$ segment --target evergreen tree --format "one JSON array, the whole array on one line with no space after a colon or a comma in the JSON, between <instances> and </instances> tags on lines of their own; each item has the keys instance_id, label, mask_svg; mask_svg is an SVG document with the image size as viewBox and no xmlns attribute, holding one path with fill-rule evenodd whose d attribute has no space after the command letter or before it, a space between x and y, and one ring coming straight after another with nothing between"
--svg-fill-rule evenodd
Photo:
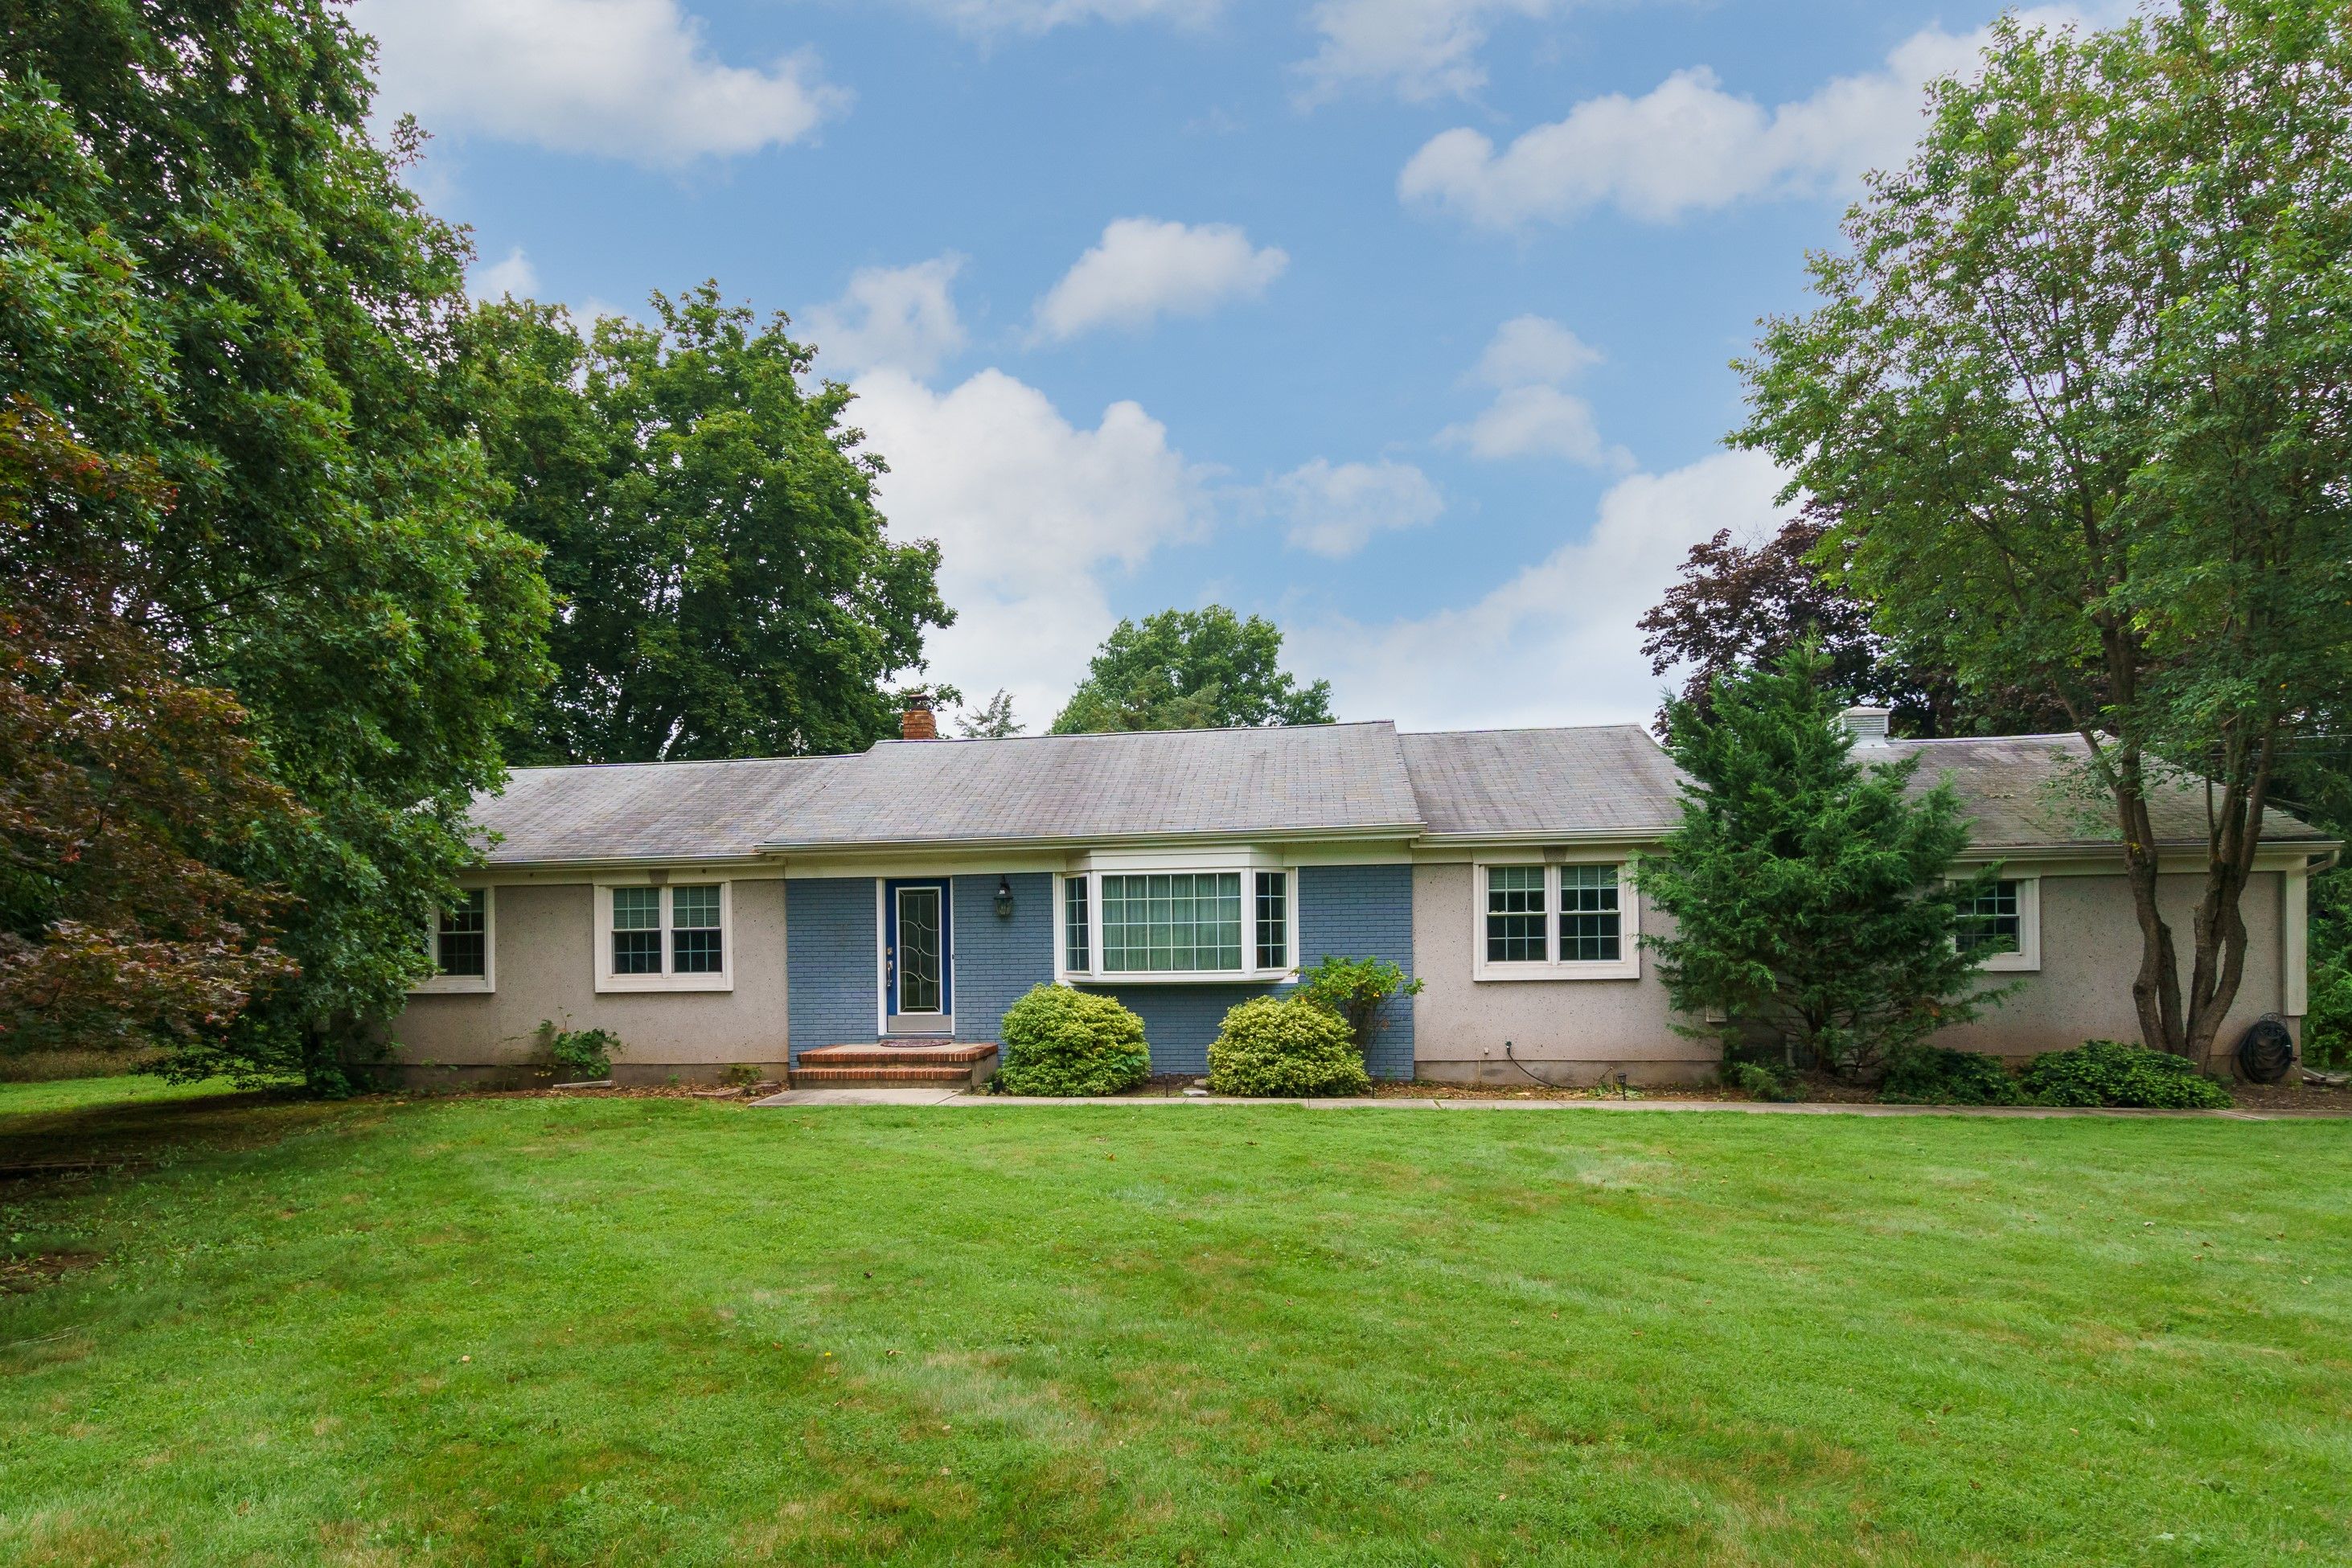
<instances>
[{"instance_id":1,"label":"evergreen tree","mask_svg":"<svg viewBox=\"0 0 2352 1568\"><path fill-rule=\"evenodd\" d=\"M1772 1041L1787 1066L1814 1062L1847 1073L1869 1073L1891 1049L1975 1016L1998 994L1982 990L1963 943L1959 907L1992 878L1954 882L1951 871L1969 837L1958 800L1947 783L1916 795L1909 788L1919 758L1866 765L1855 760L1823 654L1811 643L1789 652L1775 668L1745 669L1717 679L1706 709L1684 697L1669 699L1667 751L1685 773L1681 823L1635 873L1644 894L1675 922L1673 933L1647 935L1674 1008L1689 1017L1728 1016L1727 1026L1685 1026L1688 1033Z\"/></svg>"}]
</instances>

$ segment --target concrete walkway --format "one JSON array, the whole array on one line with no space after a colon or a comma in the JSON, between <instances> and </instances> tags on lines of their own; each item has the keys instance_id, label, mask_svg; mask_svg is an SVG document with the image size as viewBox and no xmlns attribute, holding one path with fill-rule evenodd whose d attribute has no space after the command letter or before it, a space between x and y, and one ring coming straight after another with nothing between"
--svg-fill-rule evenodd
<instances>
[{"instance_id":1,"label":"concrete walkway","mask_svg":"<svg viewBox=\"0 0 2352 1568\"><path fill-rule=\"evenodd\" d=\"M1732 1100L1396 1098L1259 1099L1205 1096L1053 1098L992 1095L955 1088L877 1088L790 1089L753 1102L756 1108L802 1108L824 1106L977 1107L1078 1106L1142 1108L1197 1106L1286 1106L1326 1110L1362 1110L1667 1111L1884 1117L1925 1116L2042 1119L2085 1118L2156 1119L2205 1119L2253 1121L2352 1119L2352 1096L2343 1110L2172 1110L2035 1107L1978 1107L1832 1102L1770 1103Z\"/></svg>"}]
</instances>

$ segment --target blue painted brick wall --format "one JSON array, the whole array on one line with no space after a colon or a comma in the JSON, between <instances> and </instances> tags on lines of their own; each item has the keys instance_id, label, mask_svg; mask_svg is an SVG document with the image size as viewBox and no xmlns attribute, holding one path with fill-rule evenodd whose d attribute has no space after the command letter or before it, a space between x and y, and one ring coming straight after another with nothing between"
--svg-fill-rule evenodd
<instances>
[{"instance_id":1,"label":"blue painted brick wall","mask_svg":"<svg viewBox=\"0 0 2352 1568\"><path fill-rule=\"evenodd\" d=\"M993 907L998 875L956 876L952 880L955 1036L961 1040L997 1040L1003 1013L1034 985L1054 980L1055 926L1051 873L1036 872L1007 876L1014 895L1013 914L1008 919L996 916Z\"/></svg>"},{"instance_id":2,"label":"blue painted brick wall","mask_svg":"<svg viewBox=\"0 0 2352 1568\"><path fill-rule=\"evenodd\" d=\"M877 1035L878 938L875 883L871 878L789 879L786 884L787 1001L790 1051L794 1061L804 1049L829 1045L874 1042Z\"/></svg>"},{"instance_id":3,"label":"blue painted brick wall","mask_svg":"<svg viewBox=\"0 0 2352 1568\"><path fill-rule=\"evenodd\" d=\"M1415 973L1412 942L1412 868L1409 863L1379 865L1302 868L1299 873L1299 955L1302 965L1311 965L1326 955L1386 958L1401 965L1409 978ZM1409 1000L1392 999L1383 1011L1383 1023L1368 1053L1368 1066L1375 1078L1407 1079L1413 1075L1412 1007Z\"/></svg>"},{"instance_id":4,"label":"blue painted brick wall","mask_svg":"<svg viewBox=\"0 0 2352 1568\"><path fill-rule=\"evenodd\" d=\"M1302 867L1298 871L1299 959L1308 966L1326 955L1385 957L1413 973L1411 865ZM1142 1017L1155 1072L1203 1074L1208 1070L1207 1052L1228 1009L1244 999L1283 989L1265 985L1129 984L1087 987L1110 994ZM1410 1079L1413 1066L1412 1016L1410 1002L1392 1002L1384 1013L1386 1026L1373 1042L1368 1063L1375 1077Z\"/></svg>"},{"instance_id":5,"label":"blue painted brick wall","mask_svg":"<svg viewBox=\"0 0 2352 1568\"><path fill-rule=\"evenodd\" d=\"M875 1038L877 982L875 886L870 879L793 879L787 884L788 1003L792 1050ZM959 876L953 879L955 1012L959 1038L995 1039L1003 1012L1034 984L1052 979L1058 925L1048 873L1013 874L1014 914L1003 921L993 913L994 875ZM1388 957L1412 973L1411 866L1305 867L1298 871L1299 953L1307 965L1327 954ZM1278 989L1266 985L1119 984L1087 987L1114 995L1142 1017L1156 1072L1202 1074L1207 1071L1207 1051L1228 1009L1240 1001ZM1410 1079L1414 1057L1411 1005L1392 1002L1369 1058L1379 1078Z\"/></svg>"},{"instance_id":6,"label":"blue painted brick wall","mask_svg":"<svg viewBox=\"0 0 2352 1568\"><path fill-rule=\"evenodd\" d=\"M1142 1018L1153 1072L1204 1075L1208 1070L1208 1047L1219 1032L1225 1013L1239 1002L1272 992L1276 988L1265 985L1166 984L1162 984L1092 985L1083 988L1110 994Z\"/></svg>"}]
</instances>

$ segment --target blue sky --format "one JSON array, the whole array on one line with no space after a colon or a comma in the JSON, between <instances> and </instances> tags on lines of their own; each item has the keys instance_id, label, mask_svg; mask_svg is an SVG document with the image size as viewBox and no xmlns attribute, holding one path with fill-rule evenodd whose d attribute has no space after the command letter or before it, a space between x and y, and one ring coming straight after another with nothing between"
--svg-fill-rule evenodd
<instances>
[{"instance_id":1,"label":"blue sky","mask_svg":"<svg viewBox=\"0 0 2352 1568\"><path fill-rule=\"evenodd\" d=\"M414 110L436 139L415 181L438 213L471 226L481 255L473 287L635 313L647 294L715 277L732 298L790 311L825 370L858 389L856 419L893 468L880 492L894 534L939 538L956 626L933 637L933 673L977 698L1003 686L1032 729L1044 726L1116 617L1215 601L1276 618L1300 673L1332 679L1340 714L1424 728L1644 720L1657 700L1634 626L1691 543L1723 527L1755 535L1779 518L1769 467L1719 445L1741 410L1733 372L1760 315L1801 307L1804 251L1831 245L1862 170L1900 155L1916 131L1923 80L1968 64L1998 5L1874 1L1575 4L1538 0L358 0L353 16L380 39L384 111Z\"/></svg>"}]
</instances>

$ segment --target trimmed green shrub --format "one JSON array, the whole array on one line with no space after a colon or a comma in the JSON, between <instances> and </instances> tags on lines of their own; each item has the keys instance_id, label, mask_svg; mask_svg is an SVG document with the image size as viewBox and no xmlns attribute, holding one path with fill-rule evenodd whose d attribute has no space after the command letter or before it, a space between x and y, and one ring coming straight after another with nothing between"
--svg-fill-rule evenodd
<instances>
[{"instance_id":1,"label":"trimmed green shrub","mask_svg":"<svg viewBox=\"0 0 2352 1568\"><path fill-rule=\"evenodd\" d=\"M1039 984L1005 1013L1000 1031L1001 1062L993 1081L998 1091L1013 1094L1062 1097L1111 1095L1140 1085L1150 1075L1150 1057L1140 1017L1110 996L1081 992L1066 985Z\"/></svg>"},{"instance_id":2,"label":"trimmed green shrub","mask_svg":"<svg viewBox=\"0 0 2352 1568\"><path fill-rule=\"evenodd\" d=\"M1303 971L1297 994L1334 1012L1347 1021L1360 1051L1369 1052L1375 1034L1384 1026L1383 1011L1391 996L1412 997L1423 988L1420 978L1408 979L1402 968L1392 961L1375 957L1358 959L1326 954L1318 963Z\"/></svg>"},{"instance_id":3,"label":"trimmed green shrub","mask_svg":"<svg viewBox=\"0 0 2352 1568\"><path fill-rule=\"evenodd\" d=\"M2093 1040L2077 1048L2037 1057L2023 1074L2023 1088L2039 1103L2056 1106L2175 1109L2223 1109L2233 1103L2225 1088L2200 1074L2187 1058L2116 1041Z\"/></svg>"},{"instance_id":4,"label":"trimmed green shrub","mask_svg":"<svg viewBox=\"0 0 2352 1568\"><path fill-rule=\"evenodd\" d=\"M1899 1103L1969 1105L2013 1105L2025 1099L2017 1080L2000 1058L1983 1053L1913 1044L1890 1051L1880 1097L1882 1100Z\"/></svg>"},{"instance_id":5,"label":"trimmed green shrub","mask_svg":"<svg viewBox=\"0 0 2352 1568\"><path fill-rule=\"evenodd\" d=\"M1245 1096L1321 1096L1367 1093L1371 1084L1346 1018L1305 996L1257 997L1229 1009L1220 1034L1210 1048L1209 1089L1215 1093Z\"/></svg>"},{"instance_id":6,"label":"trimmed green shrub","mask_svg":"<svg viewBox=\"0 0 2352 1568\"><path fill-rule=\"evenodd\" d=\"M1755 1060L1736 1060L1726 1065L1726 1077L1732 1085L1759 1100L1774 1102L1787 1102L1801 1099L1801 1088L1792 1075L1786 1075L1770 1064Z\"/></svg>"},{"instance_id":7,"label":"trimmed green shrub","mask_svg":"<svg viewBox=\"0 0 2352 1568\"><path fill-rule=\"evenodd\" d=\"M600 1027L583 1030L559 1029L551 1020L542 1020L537 1032L560 1078L567 1081L594 1081L611 1077L613 1056L622 1053L622 1041L615 1033Z\"/></svg>"}]
</instances>

